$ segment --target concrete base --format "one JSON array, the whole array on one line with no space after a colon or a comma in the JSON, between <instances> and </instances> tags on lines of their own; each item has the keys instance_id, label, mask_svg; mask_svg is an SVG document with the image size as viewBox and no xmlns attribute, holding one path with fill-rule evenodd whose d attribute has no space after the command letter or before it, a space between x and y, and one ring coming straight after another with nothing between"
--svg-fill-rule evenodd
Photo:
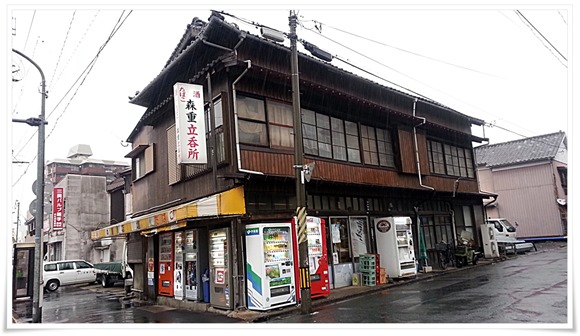
<instances>
[{"instance_id":1,"label":"concrete base","mask_svg":"<svg viewBox=\"0 0 580 336\"><path fill-rule=\"evenodd\" d=\"M423 273L427 273L432 272L432 266L423 266Z\"/></svg>"}]
</instances>

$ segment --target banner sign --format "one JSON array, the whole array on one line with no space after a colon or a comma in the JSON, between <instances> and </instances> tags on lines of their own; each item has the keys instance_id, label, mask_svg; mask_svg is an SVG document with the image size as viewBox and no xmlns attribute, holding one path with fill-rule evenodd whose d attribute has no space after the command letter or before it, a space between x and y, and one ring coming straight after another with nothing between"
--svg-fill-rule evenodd
<instances>
[{"instance_id":1,"label":"banner sign","mask_svg":"<svg viewBox=\"0 0 580 336\"><path fill-rule=\"evenodd\" d=\"M64 201L63 188L53 188L53 221L52 230L62 230L64 222Z\"/></svg>"},{"instance_id":2,"label":"banner sign","mask_svg":"<svg viewBox=\"0 0 580 336\"><path fill-rule=\"evenodd\" d=\"M207 164L206 132L203 93L203 86L199 85L183 83L176 83L174 86L175 123L177 150L177 163L196 164Z\"/></svg>"}]
</instances>

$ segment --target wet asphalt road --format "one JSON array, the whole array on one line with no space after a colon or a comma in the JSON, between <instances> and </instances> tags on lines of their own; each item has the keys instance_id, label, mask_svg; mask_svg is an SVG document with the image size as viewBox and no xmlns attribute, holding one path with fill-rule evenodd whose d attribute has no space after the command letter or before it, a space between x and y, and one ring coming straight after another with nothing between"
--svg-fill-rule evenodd
<instances>
[{"instance_id":1,"label":"wet asphalt road","mask_svg":"<svg viewBox=\"0 0 580 336\"><path fill-rule=\"evenodd\" d=\"M90 323L211 323L240 323L245 321L230 318L223 315L201 312L194 312L156 305L148 306L124 306L119 300L123 295L123 288L100 289L98 285L86 287L71 286L59 288L55 293L44 293L42 317L42 324L63 323L83 324Z\"/></svg>"},{"instance_id":2,"label":"wet asphalt road","mask_svg":"<svg viewBox=\"0 0 580 336\"><path fill-rule=\"evenodd\" d=\"M448 324L463 323L566 323L568 318L567 277L567 248L562 248L538 253L530 253L502 262L443 275L430 280L412 283L318 308L310 315L293 314L272 319L266 323L444 323Z\"/></svg>"}]
</instances>

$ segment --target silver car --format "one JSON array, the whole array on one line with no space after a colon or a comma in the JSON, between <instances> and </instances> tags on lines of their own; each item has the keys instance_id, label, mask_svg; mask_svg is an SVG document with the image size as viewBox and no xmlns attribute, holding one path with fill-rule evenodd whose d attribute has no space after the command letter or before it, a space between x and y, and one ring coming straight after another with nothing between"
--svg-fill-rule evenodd
<instances>
[{"instance_id":1,"label":"silver car","mask_svg":"<svg viewBox=\"0 0 580 336\"><path fill-rule=\"evenodd\" d=\"M94 283L96 280L96 273L93 265L87 261L81 260L63 260L59 261L44 262L43 273L43 277L44 285L46 290L52 292L56 290L61 286L66 285L87 283L86 284Z\"/></svg>"}]
</instances>

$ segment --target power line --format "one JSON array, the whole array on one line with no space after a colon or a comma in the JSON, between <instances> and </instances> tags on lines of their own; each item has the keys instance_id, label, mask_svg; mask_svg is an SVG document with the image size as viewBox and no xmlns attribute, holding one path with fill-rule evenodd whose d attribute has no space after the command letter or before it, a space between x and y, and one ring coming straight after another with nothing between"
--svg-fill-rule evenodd
<instances>
[{"instance_id":1,"label":"power line","mask_svg":"<svg viewBox=\"0 0 580 336\"><path fill-rule=\"evenodd\" d=\"M75 10L72 15L71 21L70 21L68 29L66 33L65 38L58 57L57 62L52 75L50 78L51 78L51 84L50 82L48 91L50 92L50 90L52 85L52 81L54 78L54 76L58 67L60 63L61 57L62 55L67 42L68 38L70 32L75 18L76 10Z\"/></svg>"},{"instance_id":2,"label":"power line","mask_svg":"<svg viewBox=\"0 0 580 336\"><path fill-rule=\"evenodd\" d=\"M565 24L567 25L567 23L564 17L559 10L557 11L559 15L562 19Z\"/></svg>"},{"instance_id":3,"label":"power line","mask_svg":"<svg viewBox=\"0 0 580 336\"><path fill-rule=\"evenodd\" d=\"M554 50L566 61L567 61L566 57L564 57L560 51L539 31L519 10L515 10L515 11L531 28L532 29L540 35L552 48ZM567 65L563 63L556 57L566 68L568 66ZM551 51L549 48L547 49Z\"/></svg>"},{"instance_id":4,"label":"power line","mask_svg":"<svg viewBox=\"0 0 580 336\"><path fill-rule=\"evenodd\" d=\"M125 11L123 11L108 38L100 48L96 55L91 62L85 71L81 75L85 74L84 78L83 78L81 83L77 87L73 95L70 99L65 108L57 118L53 124L53 127L46 137L47 140L53 132L59 120L66 111L68 107L76 95L78 91L83 84L86 79L94 66L100 54L105 47L121 27L132 12L132 9L122 21L121 20ZM26 173L32 163L37 159L37 154L26 167L24 172L20 176L13 185L13 187L17 184ZM73 86L77 83L80 78L76 80ZM51 113L55 111L55 108ZM66 93L70 92L70 90ZM62 102L62 100L58 103Z\"/></svg>"},{"instance_id":5,"label":"power line","mask_svg":"<svg viewBox=\"0 0 580 336\"><path fill-rule=\"evenodd\" d=\"M65 99L79 81L84 74L92 65L96 60L104 47L116 32L115 30L100 48L100 49L96 55L87 66L63 96L59 102L55 106L51 112L46 116L47 120L51 116ZM35 131L18 152L16 155L17 157L34 137L37 133L37 129ZM115 25L114 29L121 27L116 27L125 12L124 10L120 17ZM131 11L125 19L133 12Z\"/></svg>"},{"instance_id":6,"label":"power line","mask_svg":"<svg viewBox=\"0 0 580 336\"><path fill-rule=\"evenodd\" d=\"M361 39L365 40L403 52L434 61L473 72L497 78L499 77L497 76L476 70L445 61L413 52L400 48L378 41L338 28L329 25L315 20L309 20L316 24L320 24L319 32L321 31L322 25L349 35L357 37Z\"/></svg>"},{"instance_id":7,"label":"power line","mask_svg":"<svg viewBox=\"0 0 580 336\"><path fill-rule=\"evenodd\" d=\"M62 68L56 79L54 80L53 85L56 86L62 75L65 70L78 49L82 42L83 42L86 35L92 26L94 22L100 11L99 9L94 16L92 20L88 26L85 30L82 36L79 40L76 46L71 55L68 59L66 63Z\"/></svg>"},{"instance_id":8,"label":"power line","mask_svg":"<svg viewBox=\"0 0 580 336\"><path fill-rule=\"evenodd\" d=\"M34 10L32 19L31 20L31 21L28 32L25 43L23 50L26 50L26 45L27 47L29 37L32 30L32 28L34 21L36 13L36 10Z\"/></svg>"}]
</instances>

